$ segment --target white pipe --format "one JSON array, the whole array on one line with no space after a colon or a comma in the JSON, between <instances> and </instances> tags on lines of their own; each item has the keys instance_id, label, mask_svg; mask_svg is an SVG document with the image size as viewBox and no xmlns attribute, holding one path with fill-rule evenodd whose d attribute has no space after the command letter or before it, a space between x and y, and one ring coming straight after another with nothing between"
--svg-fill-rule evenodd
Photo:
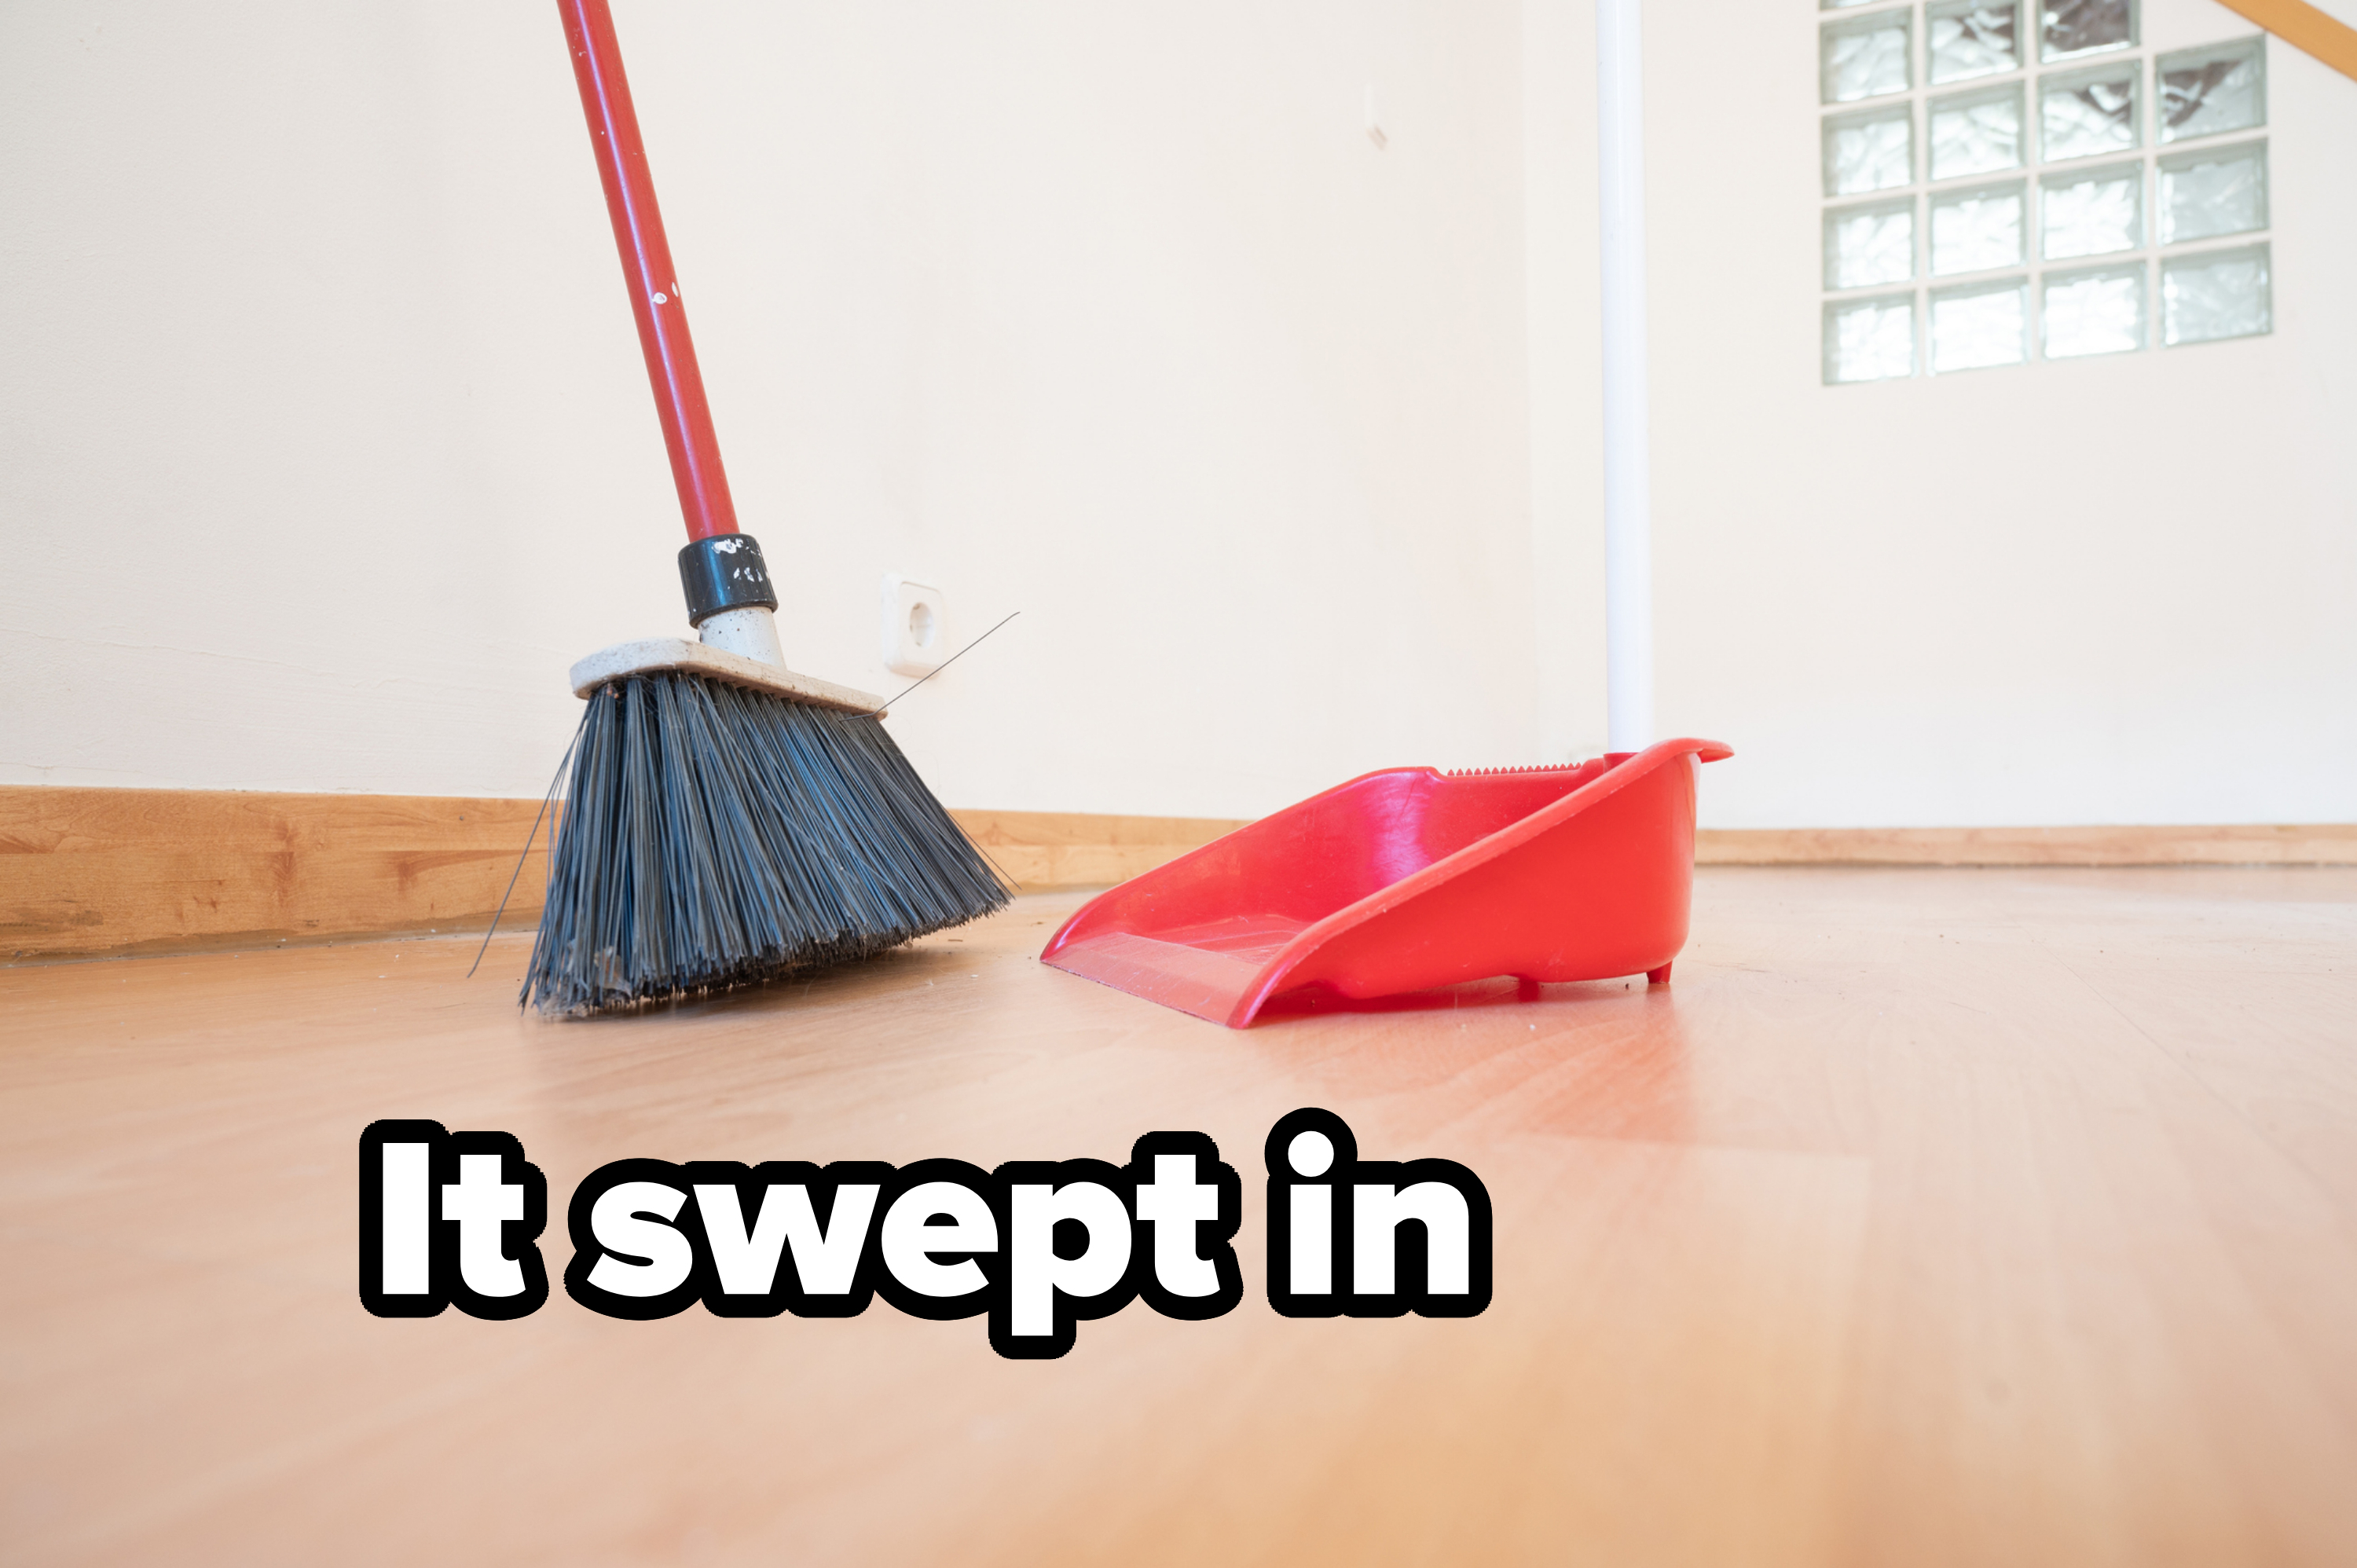
<instances>
[{"instance_id":1,"label":"white pipe","mask_svg":"<svg viewBox=\"0 0 2357 1568\"><path fill-rule=\"evenodd\" d=\"M1601 330L1608 727L1608 749L1631 753L1651 743L1653 737L1653 653L1643 189L1641 0L1596 0L1598 38Z\"/></svg>"}]
</instances>

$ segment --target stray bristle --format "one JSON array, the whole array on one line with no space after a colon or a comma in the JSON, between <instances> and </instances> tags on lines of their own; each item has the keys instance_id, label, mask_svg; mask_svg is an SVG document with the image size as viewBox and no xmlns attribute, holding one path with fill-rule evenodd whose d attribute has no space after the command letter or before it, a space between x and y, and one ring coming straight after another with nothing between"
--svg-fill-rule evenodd
<instances>
[{"instance_id":1,"label":"stray bristle","mask_svg":"<svg viewBox=\"0 0 2357 1568\"><path fill-rule=\"evenodd\" d=\"M813 706L694 675L662 671L600 688L588 702L552 856L547 897L522 998L547 1013L583 1015L734 987L864 957L1004 908L1009 891L917 775L877 718Z\"/></svg>"}]
</instances>

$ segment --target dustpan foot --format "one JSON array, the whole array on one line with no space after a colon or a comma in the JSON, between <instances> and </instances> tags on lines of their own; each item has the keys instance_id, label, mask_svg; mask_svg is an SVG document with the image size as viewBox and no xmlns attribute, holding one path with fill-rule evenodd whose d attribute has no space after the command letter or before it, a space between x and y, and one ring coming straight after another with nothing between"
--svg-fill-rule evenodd
<instances>
[{"instance_id":1,"label":"dustpan foot","mask_svg":"<svg viewBox=\"0 0 2357 1568\"><path fill-rule=\"evenodd\" d=\"M1650 985L1666 985L1671 979L1672 964L1666 963L1657 968L1648 971L1646 976Z\"/></svg>"}]
</instances>

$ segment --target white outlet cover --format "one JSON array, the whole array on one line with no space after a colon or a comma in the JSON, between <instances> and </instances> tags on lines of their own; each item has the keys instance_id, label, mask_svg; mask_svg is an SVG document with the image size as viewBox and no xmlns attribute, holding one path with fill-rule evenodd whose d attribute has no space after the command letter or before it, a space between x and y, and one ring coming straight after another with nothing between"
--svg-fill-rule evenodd
<instances>
[{"instance_id":1,"label":"white outlet cover","mask_svg":"<svg viewBox=\"0 0 2357 1568\"><path fill-rule=\"evenodd\" d=\"M889 573L882 580L883 642L885 663L895 674L925 676L940 667L945 657L947 638L945 597L938 588Z\"/></svg>"}]
</instances>

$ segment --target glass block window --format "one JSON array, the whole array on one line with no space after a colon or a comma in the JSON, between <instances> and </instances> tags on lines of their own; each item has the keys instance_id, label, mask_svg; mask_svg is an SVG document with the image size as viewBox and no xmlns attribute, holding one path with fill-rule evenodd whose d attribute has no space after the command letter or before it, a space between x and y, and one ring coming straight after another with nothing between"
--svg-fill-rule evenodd
<instances>
[{"instance_id":1,"label":"glass block window","mask_svg":"<svg viewBox=\"0 0 2357 1568\"><path fill-rule=\"evenodd\" d=\"M1825 193L1829 196L1851 195L1907 186L1914 181L1912 115L1909 105L1902 103L1895 107L1827 117L1824 129Z\"/></svg>"},{"instance_id":2,"label":"glass block window","mask_svg":"<svg viewBox=\"0 0 2357 1568\"><path fill-rule=\"evenodd\" d=\"M2142 75L2136 62L2122 62L2090 70L2045 74L2040 82L2041 150L2046 160L2058 162L2132 150L2139 145L2137 88Z\"/></svg>"},{"instance_id":3,"label":"glass block window","mask_svg":"<svg viewBox=\"0 0 2357 1568\"><path fill-rule=\"evenodd\" d=\"M2271 328L2267 245L2261 244L2166 258L2162 263L2163 340L2170 346L2266 333Z\"/></svg>"},{"instance_id":4,"label":"glass block window","mask_svg":"<svg viewBox=\"0 0 2357 1568\"><path fill-rule=\"evenodd\" d=\"M2169 156L2159 160L2159 206L2163 242L2196 240L2263 229L2267 226L2266 145L2262 140Z\"/></svg>"},{"instance_id":5,"label":"glass block window","mask_svg":"<svg viewBox=\"0 0 2357 1568\"><path fill-rule=\"evenodd\" d=\"M2040 314L2045 358L2059 359L2131 351L2145 346L2145 266L2140 263L2076 272L2048 272L2043 275Z\"/></svg>"},{"instance_id":6,"label":"glass block window","mask_svg":"<svg viewBox=\"0 0 2357 1568\"><path fill-rule=\"evenodd\" d=\"M1910 292L1874 298L1836 300L1824 307L1824 353L1827 381L1863 381L1910 376L1915 372L1915 295Z\"/></svg>"},{"instance_id":7,"label":"glass block window","mask_svg":"<svg viewBox=\"0 0 2357 1568\"><path fill-rule=\"evenodd\" d=\"M2041 256L2050 262L2137 250L2143 242L2141 209L2143 165L2136 163L2047 176L2041 181Z\"/></svg>"},{"instance_id":8,"label":"glass block window","mask_svg":"<svg viewBox=\"0 0 2357 1568\"><path fill-rule=\"evenodd\" d=\"M1845 103L1907 91L1911 84L1912 7L1824 25L1821 38L1821 93L1824 102Z\"/></svg>"},{"instance_id":9,"label":"glass block window","mask_svg":"<svg viewBox=\"0 0 2357 1568\"><path fill-rule=\"evenodd\" d=\"M1839 289L1904 283L1914 275L1914 244L1913 223L1915 204L1910 198L1828 209L1825 218L1826 287Z\"/></svg>"},{"instance_id":10,"label":"glass block window","mask_svg":"<svg viewBox=\"0 0 2357 1568\"><path fill-rule=\"evenodd\" d=\"M2018 265L2024 261L2024 237L2027 231L2023 185L2018 181L1997 186L1937 193L1932 199L1931 272L1939 276L1981 272Z\"/></svg>"},{"instance_id":11,"label":"glass block window","mask_svg":"<svg viewBox=\"0 0 2357 1568\"><path fill-rule=\"evenodd\" d=\"M1980 0L1939 0L1928 7L1927 32L1929 59L1928 80L1934 84L1952 83L2016 70L2019 65L2017 4L1989 4Z\"/></svg>"},{"instance_id":12,"label":"glass block window","mask_svg":"<svg viewBox=\"0 0 2357 1568\"><path fill-rule=\"evenodd\" d=\"M2044 0L2040 35L2040 57L2043 61L2059 61L2105 51L2133 48L2137 41L2137 16L2135 0Z\"/></svg>"},{"instance_id":13,"label":"glass block window","mask_svg":"<svg viewBox=\"0 0 2357 1568\"><path fill-rule=\"evenodd\" d=\"M2022 118L2021 89L2018 84L1931 99L1929 107L1930 175L1934 181L2019 167L2024 163L2027 145Z\"/></svg>"},{"instance_id":14,"label":"glass block window","mask_svg":"<svg viewBox=\"0 0 2357 1568\"><path fill-rule=\"evenodd\" d=\"M2000 282L1932 290L1930 309L1932 371L1938 373L2018 363L2027 359L2028 288L2026 280L2018 277Z\"/></svg>"},{"instance_id":15,"label":"glass block window","mask_svg":"<svg viewBox=\"0 0 2357 1568\"><path fill-rule=\"evenodd\" d=\"M2219 47L2161 55L2156 65L2161 102L2159 140L2169 142L2248 129L2266 123L2263 39L2255 38Z\"/></svg>"},{"instance_id":16,"label":"glass block window","mask_svg":"<svg viewBox=\"0 0 2357 1568\"><path fill-rule=\"evenodd\" d=\"M2180 347L2272 330L2265 36L2166 53L2143 49L2136 0L1819 0L1824 382L1842 384Z\"/></svg>"}]
</instances>

